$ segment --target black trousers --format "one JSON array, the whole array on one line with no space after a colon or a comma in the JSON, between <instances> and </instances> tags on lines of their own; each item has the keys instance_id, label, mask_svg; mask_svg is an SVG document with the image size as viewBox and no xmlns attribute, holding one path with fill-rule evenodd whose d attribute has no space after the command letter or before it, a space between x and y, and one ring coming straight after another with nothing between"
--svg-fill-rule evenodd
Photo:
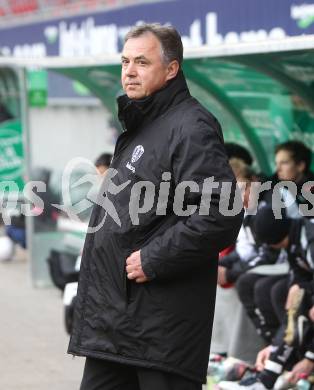
<instances>
[{"instance_id":1,"label":"black trousers","mask_svg":"<svg viewBox=\"0 0 314 390\"><path fill-rule=\"evenodd\" d=\"M239 297L248 315L254 324L258 332L268 343L272 342L277 331L286 319L285 307L285 303L288 291L288 276L264 276L252 273L244 273L237 281L236 286Z\"/></svg>"},{"instance_id":2,"label":"black trousers","mask_svg":"<svg viewBox=\"0 0 314 390\"><path fill-rule=\"evenodd\" d=\"M86 358L85 366L80 390L202 390L202 384L190 380L176 374L168 373L156 370L136 367L110 362L103 360L91 358Z\"/></svg>"}]
</instances>

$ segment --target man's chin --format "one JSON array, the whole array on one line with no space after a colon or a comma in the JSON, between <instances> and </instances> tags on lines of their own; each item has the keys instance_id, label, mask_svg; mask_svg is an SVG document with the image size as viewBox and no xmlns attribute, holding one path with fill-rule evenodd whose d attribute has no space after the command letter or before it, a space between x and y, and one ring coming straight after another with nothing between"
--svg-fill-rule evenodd
<instances>
[{"instance_id":1,"label":"man's chin","mask_svg":"<svg viewBox=\"0 0 314 390\"><path fill-rule=\"evenodd\" d=\"M128 92L126 93L129 99L134 100L139 100L144 98L146 96L136 93Z\"/></svg>"}]
</instances>

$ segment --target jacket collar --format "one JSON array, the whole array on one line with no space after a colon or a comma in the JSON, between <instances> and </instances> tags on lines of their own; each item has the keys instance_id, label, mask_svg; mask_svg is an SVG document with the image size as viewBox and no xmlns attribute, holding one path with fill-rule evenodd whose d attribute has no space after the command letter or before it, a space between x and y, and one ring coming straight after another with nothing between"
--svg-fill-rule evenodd
<instances>
[{"instance_id":1,"label":"jacket collar","mask_svg":"<svg viewBox=\"0 0 314 390\"><path fill-rule=\"evenodd\" d=\"M180 103L187 98L191 96L190 95L183 72L180 70L176 77L168 82L164 87L146 98L139 100L135 100L129 99L126 94L117 98L118 106L118 117L124 129L128 131L134 131L145 124L151 122L172 107Z\"/></svg>"}]
</instances>

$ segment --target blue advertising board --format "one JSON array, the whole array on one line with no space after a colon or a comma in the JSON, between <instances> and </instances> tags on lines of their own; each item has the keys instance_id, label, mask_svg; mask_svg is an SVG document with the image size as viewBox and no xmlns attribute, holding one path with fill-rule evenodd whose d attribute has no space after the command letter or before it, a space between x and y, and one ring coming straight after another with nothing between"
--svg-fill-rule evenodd
<instances>
[{"instance_id":1,"label":"blue advertising board","mask_svg":"<svg viewBox=\"0 0 314 390\"><path fill-rule=\"evenodd\" d=\"M193 0L166 0L153 3L140 4L117 9L46 21L10 27L0 27L0 54L21 57L38 57L59 55L64 57L87 56L114 54L121 50L123 38L132 25L142 22L152 22L169 23L175 26L183 36L184 47L197 47L201 45L216 46L224 43L235 44L242 42L256 42L306 34L314 34L314 1L306 3L302 0ZM65 92L65 84L55 79L54 84L50 81L49 96L58 95ZM85 92L73 84L72 90L66 92L75 95Z\"/></svg>"}]
</instances>

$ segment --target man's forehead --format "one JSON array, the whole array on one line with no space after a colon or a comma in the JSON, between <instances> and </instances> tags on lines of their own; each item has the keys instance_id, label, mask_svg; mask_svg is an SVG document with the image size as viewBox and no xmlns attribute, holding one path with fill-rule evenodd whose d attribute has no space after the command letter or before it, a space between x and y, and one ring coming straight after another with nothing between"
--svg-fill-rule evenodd
<instances>
[{"instance_id":1,"label":"man's forehead","mask_svg":"<svg viewBox=\"0 0 314 390\"><path fill-rule=\"evenodd\" d=\"M289 151L285 150L280 150L276 153L275 158L275 159L282 160L290 160L292 159L293 161L292 155Z\"/></svg>"},{"instance_id":2,"label":"man's forehead","mask_svg":"<svg viewBox=\"0 0 314 390\"><path fill-rule=\"evenodd\" d=\"M151 53L155 52L156 50L161 51L161 46L159 40L151 33L147 33L137 37L128 39L124 45L122 53L123 56L127 56L130 55L138 57L142 56L144 57Z\"/></svg>"}]
</instances>

